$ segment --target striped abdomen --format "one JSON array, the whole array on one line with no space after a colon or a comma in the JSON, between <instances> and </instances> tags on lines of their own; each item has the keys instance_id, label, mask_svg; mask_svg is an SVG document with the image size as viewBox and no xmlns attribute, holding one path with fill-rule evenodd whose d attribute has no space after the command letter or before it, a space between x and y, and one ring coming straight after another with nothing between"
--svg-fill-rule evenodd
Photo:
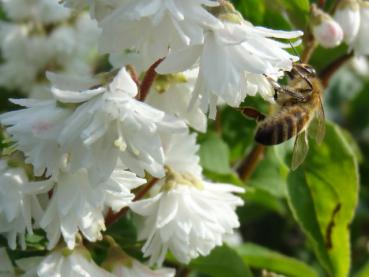
<instances>
[{"instance_id":1,"label":"striped abdomen","mask_svg":"<svg viewBox=\"0 0 369 277\"><path fill-rule=\"evenodd\" d=\"M306 107L302 106L289 106L282 109L272 117L268 117L259 124L255 137L255 139L258 143L266 145L272 145L279 144L295 136L304 129L304 126L308 123L310 119L310 115L309 111Z\"/></svg>"}]
</instances>

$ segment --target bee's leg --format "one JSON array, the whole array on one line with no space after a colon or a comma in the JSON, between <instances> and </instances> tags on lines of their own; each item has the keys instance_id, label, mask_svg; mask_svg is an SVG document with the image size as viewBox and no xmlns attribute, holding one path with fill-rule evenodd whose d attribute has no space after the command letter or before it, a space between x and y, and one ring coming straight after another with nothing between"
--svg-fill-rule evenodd
<instances>
[{"instance_id":1,"label":"bee's leg","mask_svg":"<svg viewBox=\"0 0 369 277\"><path fill-rule=\"evenodd\" d=\"M283 89L278 82L277 82L273 79L268 76L265 75L265 76L273 88L274 90L274 100L276 100L277 102L278 95Z\"/></svg>"},{"instance_id":2,"label":"bee's leg","mask_svg":"<svg viewBox=\"0 0 369 277\"><path fill-rule=\"evenodd\" d=\"M308 89L305 89L301 91L306 92L308 93L312 91L313 90L313 86L311 82L304 74L299 71L301 70L295 69L296 73L306 82L309 87Z\"/></svg>"},{"instance_id":3,"label":"bee's leg","mask_svg":"<svg viewBox=\"0 0 369 277\"><path fill-rule=\"evenodd\" d=\"M311 90L309 89L291 89L287 86L288 87L281 87L277 92L277 97L279 93L280 94L284 94L287 95L292 98L298 101L303 103L309 100L311 94ZM277 101L276 97L275 98Z\"/></svg>"},{"instance_id":4,"label":"bee's leg","mask_svg":"<svg viewBox=\"0 0 369 277\"><path fill-rule=\"evenodd\" d=\"M239 108L238 108L241 112L246 118L253 119L257 122L264 120L266 116L262 113L255 109L251 107L241 107Z\"/></svg>"},{"instance_id":5,"label":"bee's leg","mask_svg":"<svg viewBox=\"0 0 369 277\"><path fill-rule=\"evenodd\" d=\"M312 86L311 82L298 71L298 74L308 83L309 87L310 88L302 89L297 89L291 90L288 86L286 87L282 87L281 85L271 78L267 76L266 77L273 88L274 90L274 100L278 102L278 97L280 94L284 94L289 96L294 99L295 99L300 102L306 102L309 98L312 91Z\"/></svg>"}]
</instances>

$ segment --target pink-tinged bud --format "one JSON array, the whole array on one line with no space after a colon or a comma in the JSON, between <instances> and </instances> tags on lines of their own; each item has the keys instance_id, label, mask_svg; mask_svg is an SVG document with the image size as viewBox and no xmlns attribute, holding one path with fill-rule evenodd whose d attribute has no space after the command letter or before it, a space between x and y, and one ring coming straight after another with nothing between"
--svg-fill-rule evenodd
<instances>
[{"instance_id":1,"label":"pink-tinged bud","mask_svg":"<svg viewBox=\"0 0 369 277\"><path fill-rule=\"evenodd\" d=\"M356 38L352 44L352 48L353 48L356 55L369 55L369 2L365 1L361 1L363 2L360 2L360 25L358 33L356 37Z\"/></svg>"},{"instance_id":2,"label":"pink-tinged bud","mask_svg":"<svg viewBox=\"0 0 369 277\"><path fill-rule=\"evenodd\" d=\"M359 7L360 7L358 0L341 0L338 5L334 17L335 21L340 25L343 31L344 36L344 40L347 44L351 44L354 39L358 33L360 25L360 11Z\"/></svg>"},{"instance_id":3,"label":"pink-tinged bud","mask_svg":"<svg viewBox=\"0 0 369 277\"><path fill-rule=\"evenodd\" d=\"M317 42L321 45L326 48L332 48L338 46L342 42L343 38L343 33L342 29L339 24L335 21L327 14L313 5L312 12L312 31L315 38Z\"/></svg>"}]
</instances>

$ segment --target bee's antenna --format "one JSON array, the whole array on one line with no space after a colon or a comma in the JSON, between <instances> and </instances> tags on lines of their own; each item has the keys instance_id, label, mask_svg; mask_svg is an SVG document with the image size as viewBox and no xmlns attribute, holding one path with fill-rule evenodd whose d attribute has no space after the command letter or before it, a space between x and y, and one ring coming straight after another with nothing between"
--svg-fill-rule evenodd
<instances>
[{"instance_id":1,"label":"bee's antenna","mask_svg":"<svg viewBox=\"0 0 369 277\"><path fill-rule=\"evenodd\" d=\"M299 62L300 60L301 62L300 57L298 53L295 48L291 42L290 40L289 43L291 47L292 48L294 53L295 53L295 55L299 57Z\"/></svg>"}]
</instances>

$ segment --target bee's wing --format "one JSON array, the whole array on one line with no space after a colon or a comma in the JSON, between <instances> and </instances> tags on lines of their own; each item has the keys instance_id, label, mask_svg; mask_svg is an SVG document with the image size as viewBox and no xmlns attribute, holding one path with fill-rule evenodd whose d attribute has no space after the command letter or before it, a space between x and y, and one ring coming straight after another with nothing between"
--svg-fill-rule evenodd
<instances>
[{"instance_id":1,"label":"bee's wing","mask_svg":"<svg viewBox=\"0 0 369 277\"><path fill-rule=\"evenodd\" d=\"M293 170L297 169L302 163L305 159L307 155L309 148L308 141L307 130L304 131L297 135L294 146L292 159L291 168Z\"/></svg>"},{"instance_id":2,"label":"bee's wing","mask_svg":"<svg viewBox=\"0 0 369 277\"><path fill-rule=\"evenodd\" d=\"M325 116L323 107L322 102L320 96L319 98L319 105L316 110L315 115L315 122L314 128L309 128L309 132L312 132L312 135L316 140L318 144L321 144L325 136Z\"/></svg>"}]
</instances>

